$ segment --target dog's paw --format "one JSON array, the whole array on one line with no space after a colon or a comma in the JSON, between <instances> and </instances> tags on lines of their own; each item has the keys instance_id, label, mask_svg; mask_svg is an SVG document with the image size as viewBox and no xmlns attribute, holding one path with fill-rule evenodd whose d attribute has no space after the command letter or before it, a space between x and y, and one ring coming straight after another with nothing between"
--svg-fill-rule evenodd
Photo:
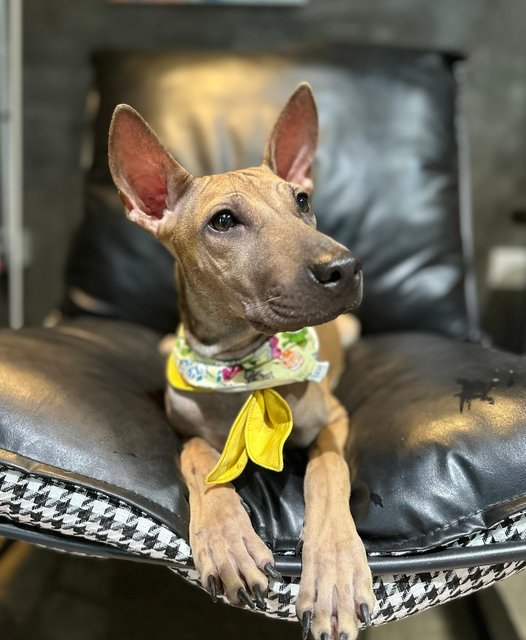
<instances>
[{"instance_id":1,"label":"dog's paw","mask_svg":"<svg viewBox=\"0 0 526 640\"><path fill-rule=\"evenodd\" d=\"M356 531L350 514L332 523L324 523L315 531L305 531L302 553L302 571L299 594L296 607L298 617L303 627L303 639L307 638L310 630L315 640L328 640L333 637L339 640L353 640L357 636L360 623L369 626L375 603L372 587L372 579L363 545Z\"/></svg>"},{"instance_id":2,"label":"dog's paw","mask_svg":"<svg viewBox=\"0 0 526 640\"><path fill-rule=\"evenodd\" d=\"M163 356L167 356L172 353L175 342L175 334L171 333L173 334L168 334L163 337L159 342L157 346L158 352Z\"/></svg>"},{"instance_id":3,"label":"dog's paw","mask_svg":"<svg viewBox=\"0 0 526 640\"><path fill-rule=\"evenodd\" d=\"M265 596L268 589L268 576L275 578L279 577L274 568L274 560L271 552L254 531L247 513L241 503L239 496L231 489L224 487L214 487L191 516L190 529L190 543L195 564L200 574L203 586L208 590L215 602L218 593L222 592L231 604L243 605L265 609Z\"/></svg>"}]
</instances>

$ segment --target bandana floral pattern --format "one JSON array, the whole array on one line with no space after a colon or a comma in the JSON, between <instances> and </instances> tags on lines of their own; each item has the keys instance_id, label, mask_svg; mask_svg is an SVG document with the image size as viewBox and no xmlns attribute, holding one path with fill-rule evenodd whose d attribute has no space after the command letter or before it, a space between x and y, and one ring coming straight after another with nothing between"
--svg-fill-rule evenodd
<instances>
[{"instance_id":1,"label":"bandana floral pattern","mask_svg":"<svg viewBox=\"0 0 526 640\"><path fill-rule=\"evenodd\" d=\"M240 360L230 362L204 358L196 354L189 346L184 336L184 332L180 329L175 341L172 357L178 371L186 383L198 389L231 392L261 389L308 380L320 381L327 373L329 363L317 361L319 343L315 328L307 327L295 332L282 332L270 337L254 351Z\"/></svg>"}]
</instances>

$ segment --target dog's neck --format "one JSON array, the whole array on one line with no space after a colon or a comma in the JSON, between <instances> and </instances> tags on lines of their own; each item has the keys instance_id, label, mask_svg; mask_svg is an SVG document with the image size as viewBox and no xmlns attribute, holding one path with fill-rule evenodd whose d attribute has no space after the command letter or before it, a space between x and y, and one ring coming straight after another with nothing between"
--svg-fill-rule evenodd
<instances>
[{"instance_id":1,"label":"dog's neck","mask_svg":"<svg viewBox=\"0 0 526 640\"><path fill-rule=\"evenodd\" d=\"M224 360L240 359L261 345L267 337L261 333L256 331L244 318L236 317L228 313L223 304L218 304L216 300L208 296L201 295L193 291L187 284L179 268L176 268L176 275L181 323L184 328L185 338L189 346L198 354L203 357Z\"/></svg>"}]
</instances>

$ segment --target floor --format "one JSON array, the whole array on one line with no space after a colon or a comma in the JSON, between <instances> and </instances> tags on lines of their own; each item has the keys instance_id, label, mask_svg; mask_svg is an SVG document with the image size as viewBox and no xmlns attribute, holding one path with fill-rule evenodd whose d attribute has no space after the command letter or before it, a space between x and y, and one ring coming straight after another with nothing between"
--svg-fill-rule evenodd
<instances>
[{"instance_id":1,"label":"floor","mask_svg":"<svg viewBox=\"0 0 526 640\"><path fill-rule=\"evenodd\" d=\"M189 585L165 568L115 560L100 560L62 554L14 542L0 557L0 637L4 640L154 640L158 639L195 640L229 640L241 638L283 640L299 640L301 636L298 624L268 619L240 609L212 604L207 594ZM490 635L480 615L473 615L473 608L479 606L468 597L398 622L371 630L361 635L361 640L483 640L503 637L507 640L521 640L525 637L499 623L495 626L504 634ZM519 576L506 582L507 594L501 595L498 601L507 599L515 607L518 626L526 631L526 617L523 605L526 581ZM495 602L494 594L488 591L489 602Z\"/></svg>"}]
</instances>

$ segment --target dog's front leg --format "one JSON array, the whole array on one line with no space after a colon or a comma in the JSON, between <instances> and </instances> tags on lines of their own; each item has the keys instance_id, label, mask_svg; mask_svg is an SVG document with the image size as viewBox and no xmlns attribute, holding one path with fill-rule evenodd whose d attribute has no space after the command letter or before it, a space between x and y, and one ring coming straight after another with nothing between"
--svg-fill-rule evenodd
<instances>
[{"instance_id":1,"label":"dog's front leg","mask_svg":"<svg viewBox=\"0 0 526 640\"><path fill-rule=\"evenodd\" d=\"M205 477L219 460L219 453L203 439L197 437L186 441L181 456L181 469L189 490L190 516L190 543L196 567L200 573L202 584L206 586L215 600L216 591L222 588L229 601L234 604L245 604L253 608L254 604L247 593L251 592L259 608L265 609L264 596L269 585L264 569L271 572L274 565L272 553L254 531L247 513L241 503L240 498L231 484L205 486Z\"/></svg>"},{"instance_id":2,"label":"dog's front leg","mask_svg":"<svg viewBox=\"0 0 526 640\"><path fill-rule=\"evenodd\" d=\"M320 433L311 451L304 482L305 502L305 516L303 534L302 573L297 608L298 618L302 621L305 639L310 628L315 639L327 640L331 637L348 640L356 637L360 618L368 618L373 609L375 601L372 589L372 580L363 544L359 537L349 508L350 490L349 468L343 456L349 429L348 414L338 401L327 390L327 400L329 408L329 423Z\"/></svg>"}]
</instances>

